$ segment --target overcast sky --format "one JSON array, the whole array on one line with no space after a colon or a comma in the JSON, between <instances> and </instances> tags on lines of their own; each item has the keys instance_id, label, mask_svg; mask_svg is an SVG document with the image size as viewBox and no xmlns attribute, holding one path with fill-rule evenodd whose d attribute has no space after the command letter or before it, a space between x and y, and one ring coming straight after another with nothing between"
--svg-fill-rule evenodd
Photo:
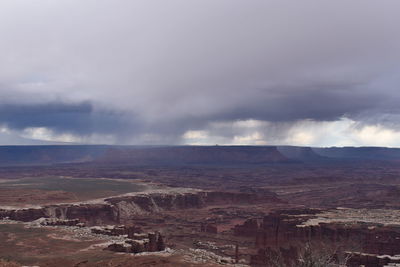
<instances>
[{"instance_id":1,"label":"overcast sky","mask_svg":"<svg viewBox=\"0 0 400 267\"><path fill-rule=\"evenodd\" d=\"M0 0L0 144L22 144L48 142L127 144L251 144L269 145L282 144L322 146L365 145L400 146L400 1L396 0L301 0L200 0L107 0Z\"/></svg>"}]
</instances>

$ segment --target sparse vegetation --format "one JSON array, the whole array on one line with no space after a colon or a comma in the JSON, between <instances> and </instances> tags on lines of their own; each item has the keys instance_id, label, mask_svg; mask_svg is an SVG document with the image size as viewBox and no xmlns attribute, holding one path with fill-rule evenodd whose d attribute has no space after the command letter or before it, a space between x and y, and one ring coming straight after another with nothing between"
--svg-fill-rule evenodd
<instances>
[{"instance_id":1,"label":"sparse vegetation","mask_svg":"<svg viewBox=\"0 0 400 267\"><path fill-rule=\"evenodd\" d=\"M280 249L272 249L268 248L265 251L266 266L271 267L332 267L345 266L348 261L350 256L344 253L344 249L343 244L333 244L332 242L318 243L312 243L308 242L302 246L298 245L300 249L296 258L291 258L285 257Z\"/></svg>"},{"instance_id":2,"label":"sparse vegetation","mask_svg":"<svg viewBox=\"0 0 400 267\"><path fill-rule=\"evenodd\" d=\"M334 259L334 255L332 255L332 252L327 251L324 249L315 250L310 243L307 243L304 248L303 252L300 256L298 264L298 267L332 267L337 266Z\"/></svg>"}]
</instances>

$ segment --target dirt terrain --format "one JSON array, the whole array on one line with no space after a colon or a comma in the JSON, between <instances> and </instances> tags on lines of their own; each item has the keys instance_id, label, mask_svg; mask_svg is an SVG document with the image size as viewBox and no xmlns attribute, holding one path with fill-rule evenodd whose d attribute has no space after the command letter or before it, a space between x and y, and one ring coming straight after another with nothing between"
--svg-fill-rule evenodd
<instances>
[{"instance_id":1,"label":"dirt terrain","mask_svg":"<svg viewBox=\"0 0 400 267\"><path fill-rule=\"evenodd\" d=\"M94 199L126 193L145 190L152 186L137 181L99 178L97 179L80 179L78 184L76 179L63 176L59 177L39 177L16 179L6 179L0 180L0 201L1 205L9 206L28 207L34 205L61 203L70 203Z\"/></svg>"},{"instance_id":2,"label":"dirt terrain","mask_svg":"<svg viewBox=\"0 0 400 267\"><path fill-rule=\"evenodd\" d=\"M278 149L267 149L261 164L254 157L246 158L250 150L246 149L242 152L227 147L210 163L205 160L208 150L183 151L191 162L183 162L183 157L178 158L180 163L158 160L168 154L171 158L183 148L170 150L163 148L161 156L152 157L158 150L144 151L132 156L132 150L120 152L110 160L107 153L97 160L77 163L27 166L9 166L0 168L0 241L0 259L14 264L44 266L291 266L299 266L305 258L326 260L325 266L383 266L400 263L400 167L393 159L397 155L389 150L377 150L388 159L379 160L349 148L345 151L327 150L318 154L316 149L287 147ZM192 159L202 160L200 164L193 164ZM140 164L132 163L136 158L141 158ZM218 157L227 157L218 165ZM348 152L350 158L339 158ZM367 149L368 153L376 153L374 149Z\"/></svg>"}]
</instances>

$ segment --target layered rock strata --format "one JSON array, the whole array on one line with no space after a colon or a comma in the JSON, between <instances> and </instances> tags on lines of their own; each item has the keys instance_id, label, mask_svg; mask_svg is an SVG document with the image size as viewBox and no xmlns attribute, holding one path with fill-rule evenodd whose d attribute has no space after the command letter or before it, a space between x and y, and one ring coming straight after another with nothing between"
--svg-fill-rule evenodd
<instances>
[{"instance_id":1,"label":"layered rock strata","mask_svg":"<svg viewBox=\"0 0 400 267\"><path fill-rule=\"evenodd\" d=\"M40 218L56 218L66 220L76 219L88 225L94 225L123 223L137 216L173 210L196 208L202 208L207 206L218 205L269 203L281 202L275 195L268 194L262 195L261 194L255 195L250 193L234 192L224 192L193 190L188 190L183 192L154 192L130 194L104 199L95 203L62 204L58 205L51 205L34 208L10 209L0 209L0 218L7 218L13 220L26 222L36 220Z\"/></svg>"},{"instance_id":2,"label":"layered rock strata","mask_svg":"<svg viewBox=\"0 0 400 267\"><path fill-rule=\"evenodd\" d=\"M255 246L259 249L258 254L252 257L252 261L253 265L264 264L270 253L271 248L281 254L285 254L285 258L291 258L295 259L299 256L290 254L295 252L295 247L301 247L308 243L313 243L330 244L335 247L340 247L345 250L349 251L358 252L352 259L353 264L359 263L368 266L384 266L380 263L387 263L391 256L400 255L400 228L398 227L367 223L341 223L337 222L327 223L319 223L315 225L311 225L303 224L313 215L303 215L303 216L283 214L279 212L275 212L265 216L262 220L250 219L239 225L235 226L233 230L235 235L253 237L255 241ZM387 258L378 255L389 255ZM375 262L367 265L366 262Z\"/></svg>"}]
</instances>

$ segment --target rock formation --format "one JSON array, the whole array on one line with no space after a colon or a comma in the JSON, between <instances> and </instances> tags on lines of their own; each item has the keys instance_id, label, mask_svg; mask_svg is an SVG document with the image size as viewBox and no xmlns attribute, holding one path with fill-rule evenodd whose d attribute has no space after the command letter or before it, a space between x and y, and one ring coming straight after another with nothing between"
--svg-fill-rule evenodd
<instances>
[{"instance_id":1,"label":"rock formation","mask_svg":"<svg viewBox=\"0 0 400 267\"><path fill-rule=\"evenodd\" d=\"M89 225L95 225L119 223L124 223L133 217L145 214L158 213L163 211L196 208L200 208L212 205L249 204L262 203L275 203L281 201L274 195L269 194L263 195L257 195L249 193L208 191L195 190L180 193L176 192L163 193L159 192L149 193L141 193L134 195L121 196L104 199L104 203L82 204L67 204L43 206L38 208L16 209L0 209L0 218L7 218L18 221L32 221L41 218L77 219Z\"/></svg>"},{"instance_id":2,"label":"rock formation","mask_svg":"<svg viewBox=\"0 0 400 267\"><path fill-rule=\"evenodd\" d=\"M201 223L200 230L200 232L204 232L214 234L218 234L218 228L215 224L207 223Z\"/></svg>"},{"instance_id":3,"label":"rock formation","mask_svg":"<svg viewBox=\"0 0 400 267\"><path fill-rule=\"evenodd\" d=\"M315 243L330 244L334 247L340 247L348 251L353 251L355 256L352 260L353 264L358 263L368 266L384 266L380 263L391 262L379 255L387 255L392 256L400 254L400 231L399 227L356 223L348 224L338 222L326 223L320 223L312 225L303 224L309 216L293 216L276 212L264 217L260 225L256 219L250 219L246 221L241 225L235 226L233 230L235 235L240 236L250 236L254 238L255 242L255 246L259 249L257 254L252 257L252 264L267 264L267 259L274 253L279 253L286 258L295 259L297 255L296 247L301 247L308 243Z\"/></svg>"},{"instance_id":4,"label":"rock formation","mask_svg":"<svg viewBox=\"0 0 400 267\"><path fill-rule=\"evenodd\" d=\"M136 233L141 233L142 231L141 227L133 226L118 225L115 225L111 226L97 226L91 227L91 231L92 233L105 235L114 236L126 235L129 238L134 238Z\"/></svg>"},{"instance_id":5,"label":"rock formation","mask_svg":"<svg viewBox=\"0 0 400 267\"><path fill-rule=\"evenodd\" d=\"M85 227L85 224L80 222L79 219L64 220L62 219L45 219L39 224L46 226L72 226Z\"/></svg>"},{"instance_id":6,"label":"rock formation","mask_svg":"<svg viewBox=\"0 0 400 267\"><path fill-rule=\"evenodd\" d=\"M393 266L399 266L395 263L400 264L400 257L398 256L394 256L382 255L382 256L374 254L358 253L352 253L349 258L348 265L350 267L357 267L361 266L370 267Z\"/></svg>"},{"instance_id":7,"label":"rock formation","mask_svg":"<svg viewBox=\"0 0 400 267\"><path fill-rule=\"evenodd\" d=\"M132 253L151 252L163 251L166 247L162 235L158 232L152 232L145 235L148 236L141 239L128 239L123 242L117 242L109 245L106 249L111 251L118 252Z\"/></svg>"}]
</instances>

